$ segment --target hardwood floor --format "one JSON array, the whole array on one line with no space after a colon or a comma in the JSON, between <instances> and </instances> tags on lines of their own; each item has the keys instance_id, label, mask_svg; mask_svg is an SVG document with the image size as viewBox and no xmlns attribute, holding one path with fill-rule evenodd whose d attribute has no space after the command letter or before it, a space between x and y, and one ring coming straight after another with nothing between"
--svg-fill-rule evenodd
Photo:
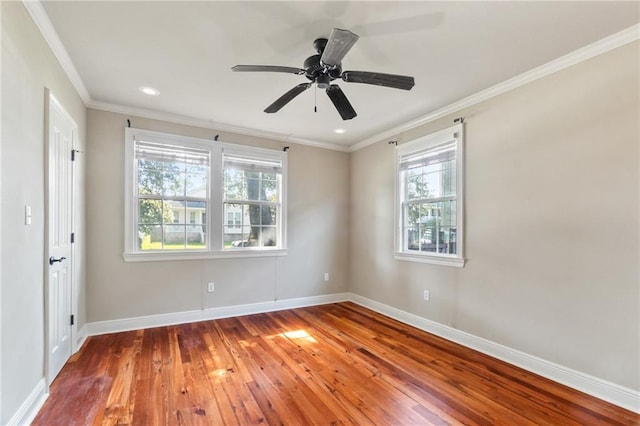
<instances>
[{"instance_id":1,"label":"hardwood floor","mask_svg":"<svg viewBox=\"0 0 640 426\"><path fill-rule=\"evenodd\" d=\"M93 337L88 339L81 350L67 363L51 387L50 396L33 423L37 425L164 425L279 424L342 424L407 425L411 424L550 425L640 424L640 416L484 355L390 319L352 303L334 304Z\"/></svg>"}]
</instances>

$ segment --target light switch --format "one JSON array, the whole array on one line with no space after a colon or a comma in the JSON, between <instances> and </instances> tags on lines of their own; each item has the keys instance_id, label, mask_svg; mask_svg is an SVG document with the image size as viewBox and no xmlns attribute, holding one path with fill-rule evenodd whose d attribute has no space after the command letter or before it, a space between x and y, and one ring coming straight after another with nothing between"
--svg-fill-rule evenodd
<instances>
[{"instance_id":1,"label":"light switch","mask_svg":"<svg viewBox=\"0 0 640 426\"><path fill-rule=\"evenodd\" d=\"M31 206L27 205L25 205L25 225L31 225L32 221Z\"/></svg>"}]
</instances>

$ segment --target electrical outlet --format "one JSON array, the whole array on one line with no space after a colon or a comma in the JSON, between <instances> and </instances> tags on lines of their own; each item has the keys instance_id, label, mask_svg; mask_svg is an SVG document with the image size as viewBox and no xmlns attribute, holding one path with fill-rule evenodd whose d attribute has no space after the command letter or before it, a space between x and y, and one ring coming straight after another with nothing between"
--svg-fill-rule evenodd
<instances>
[{"instance_id":1,"label":"electrical outlet","mask_svg":"<svg viewBox=\"0 0 640 426\"><path fill-rule=\"evenodd\" d=\"M214 282L209 282L208 285L207 291L210 293L215 291L215 286Z\"/></svg>"},{"instance_id":2,"label":"electrical outlet","mask_svg":"<svg viewBox=\"0 0 640 426\"><path fill-rule=\"evenodd\" d=\"M326 272L324 274L324 281L329 281L329 274L330 273Z\"/></svg>"},{"instance_id":3,"label":"electrical outlet","mask_svg":"<svg viewBox=\"0 0 640 426\"><path fill-rule=\"evenodd\" d=\"M429 301L430 299L430 294L428 290L424 290L424 292L423 297L425 301Z\"/></svg>"}]
</instances>

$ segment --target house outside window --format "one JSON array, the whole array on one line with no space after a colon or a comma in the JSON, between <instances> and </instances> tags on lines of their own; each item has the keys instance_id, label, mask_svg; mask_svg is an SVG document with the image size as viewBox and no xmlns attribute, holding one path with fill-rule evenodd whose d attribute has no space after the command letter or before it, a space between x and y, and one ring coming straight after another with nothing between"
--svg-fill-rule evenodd
<instances>
[{"instance_id":1,"label":"house outside window","mask_svg":"<svg viewBox=\"0 0 640 426\"><path fill-rule=\"evenodd\" d=\"M398 146L396 150L396 259L455 266L464 266L463 248L463 124L455 126Z\"/></svg>"},{"instance_id":2,"label":"house outside window","mask_svg":"<svg viewBox=\"0 0 640 426\"><path fill-rule=\"evenodd\" d=\"M285 210L286 190L286 152L276 151L135 129L126 128L125 181L128 188L125 199L125 261L276 255L286 254Z\"/></svg>"}]
</instances>

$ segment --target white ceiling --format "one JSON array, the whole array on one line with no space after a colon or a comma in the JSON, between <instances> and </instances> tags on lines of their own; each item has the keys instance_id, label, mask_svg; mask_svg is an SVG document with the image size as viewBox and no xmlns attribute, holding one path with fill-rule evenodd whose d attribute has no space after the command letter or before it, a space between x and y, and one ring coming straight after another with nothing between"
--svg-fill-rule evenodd
<instances>
[{"instance_id":1,"label":"white ceiling","mask_svg":"<svg viewBox=\"0 0 640 426\"><path fill-rule=\"evenodd\" d=\"M44 9L90 96L89 105L169 114L216 126L257 131L293 140L304 140L342 148L373 138L387 130L429 114L452 103L639 23L639 2L341 2L278 1L228 2L114 2L42 1ZM343 69L380 72L415 76L416 86L410 91L338 81L359 116L343 122L324 92L313 88L301 94L276 114L266 114L262 110L295 85L308 81L302 75L267 73L234 73L229 69L236 64L282 65L301 68L305 58L315 53L312 44L317 37L327 37L334 27L353 31L361 37L343 61ZM161 95L153 97L138 92L139 86L157 87ZM346 133L334 134L335 128L344 128Z\"/></svg>"}]
</instances>

